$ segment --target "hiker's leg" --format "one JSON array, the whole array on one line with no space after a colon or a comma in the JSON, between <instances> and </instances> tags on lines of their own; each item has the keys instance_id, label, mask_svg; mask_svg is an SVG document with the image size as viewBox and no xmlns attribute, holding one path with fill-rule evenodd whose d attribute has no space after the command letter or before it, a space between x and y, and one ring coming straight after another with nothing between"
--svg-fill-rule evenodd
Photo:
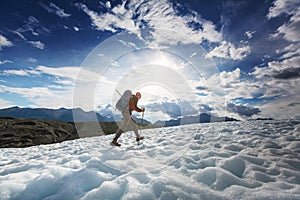
<instances>
[{"instance_id":1,"label":"hiker's leg","mask_svg":"<svg viewBox=\"0 0 300 200\"><path fill-rule=\"evenodd\" d=\"M116 133L114 139L112 140L117 141L118 139L124 131L123 132L120 128Z\"/></svg>"},{"instance_id":2,"label":"hiker's leg","mask_svg":"<svg viewBox=\"0 0 300 200\"><path fill-rule=\"evenodd\" d=\"M134 122L132 118L131 121L131 125L133 129L134 133L138 139L140 136L138 132L138 127L136 123L135 124L135 120Z\"/></svg>"},{"instance_id":3,"label":"hiker's leg","mask_svg":"<svg viewBox=\"0 0 300 200\"><path fill-rule=\"evenodd\" d=\"M129 113L125 112L123 113L122 114L122 121L119 128L123 130L124 132L127 131L128 131L128 126L130 126L130 122L131 118L129 112L127 112Z\"/></svg>"}]
</instances>

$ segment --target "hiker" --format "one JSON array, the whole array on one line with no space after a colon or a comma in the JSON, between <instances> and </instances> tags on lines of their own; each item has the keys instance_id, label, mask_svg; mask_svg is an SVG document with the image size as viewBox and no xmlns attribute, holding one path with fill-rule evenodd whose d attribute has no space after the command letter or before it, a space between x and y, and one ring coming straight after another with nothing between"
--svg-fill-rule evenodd
<instances>
[{"instance_id":1,"label":"hiker","mask_svg":"<svg viewBox=\"0 0 300 200\"><path fill-rule=\"evenodd\" d=\"M133 111L140 112L145 112L145 109L143 108L139 108L137 105L138 101L141 97L141 93L139 92L138 91L135 95L131 95L130 99L126 106L126 109L122 109L122 119L121 124L118 131L116 133L111 144L117 146L121 146L117 141L121 134L129 130L133 130L136 136L136 141L138 142L143 139L144 139L144 137L139 135L138 132L138 127L137 123L133 120L131 116ZM126 90L124 93L125 94ZM118 107L117 108L120 110Z\"/></svg>"}]
</instances>

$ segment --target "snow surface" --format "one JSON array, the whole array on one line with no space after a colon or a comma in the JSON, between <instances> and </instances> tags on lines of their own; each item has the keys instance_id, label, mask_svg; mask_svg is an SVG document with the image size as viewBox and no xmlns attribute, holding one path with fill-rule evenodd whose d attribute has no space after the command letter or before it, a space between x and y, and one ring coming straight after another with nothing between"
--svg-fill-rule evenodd
<instances>
[{"instance_id":1,"label":"snow surface","mask_svg":"<svg viewBox=\"0 0 300 200\"><path fill-rule=\"evenodd\" d=\"M23 199L28 200L43 199L169 199L300 199L300 121L293 121L258 121L236 122L201 124L167 128L143 130L143 134L146 138L140 146L136 144L133 132L128 132L122 135L119 141L123 146L119 147L112 147L109 143L114 135L87 138L64 142L60 144L44 145L26 148L14 149L0 148L0 199Z\"/></svg>"}]
</instances>

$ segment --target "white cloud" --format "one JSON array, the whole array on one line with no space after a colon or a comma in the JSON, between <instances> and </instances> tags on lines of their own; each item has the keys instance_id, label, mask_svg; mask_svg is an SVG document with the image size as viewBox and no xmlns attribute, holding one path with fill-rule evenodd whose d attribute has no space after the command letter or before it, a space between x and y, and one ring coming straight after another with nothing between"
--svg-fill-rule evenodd
<instances>
[{"instance_id":1,"label":"white cloud","mask_svg":"<svg viewBox=\"0 0 300 200\"><path fill-rule=\"evenodd\" d=\"M25 32L30 32L32 35L37 36L41 34L42 33L49 33L50 31L41 24L38 19L32 16L29 16L27 20L23 21L25 22L25 24L17 29L17 30L11 32L15 32L14 33L19 35L23 40L28 40L21 34Z\"/></svg>"},{"instance_id":2,"label":"white cloud","mask_svg":"<svg viewBox=\"0 0 300 200\"><path fill-rule=\"evenodd\" d=\"M14 63L10 60L2 60L4 61L0 60L0 65L2 65L8 63Z\"/></svg>"},{"instance_id":3,"label":"white cloud","mask_svg":"<svg viewBox=\"0 0 300 200\"><path fill-rule=\"evenodd\" d=\"M53 108L58 108L63 107L70 108L72 107L73 89L73 88L56 89L45 87L38 87L22 88L14 87L0 86L0 88L4 91L2 92L13 93L19 95L24 98L28 101L34 106L36 107Z\"/></svg>"},{"instance_id":4,"label":"white cloud","mask_svg":"<svg viewBox=\"0 0 300 200\"><path fill-rule=\"evenodd\" d=\"M281 36L288 41L295 42L299 42L300 40L299 36L300 34L299 23L300 25L300 2L296 0L276 0L274 4L269 10L269 12L267 16L269 19L280 16L280 15L285 14L290 15L290 20L279 27L278 27L277 31L272 35L271 34L271 38L275 38Z\"/></svg>"},{"instance_id":5,"label":"white cloud","mask_svg":"<svg viewBox=\"0 0 300 200\"><path fill-rule=\"evenodd\" d=\"M136 46L137 45L131 42L120 40L118 41L123 45L131 48L132 47L134 49L140 49Z\"/></svg>"},{"instance_id":6,"label":"white cloud","mask_svg":"<svg viewBox=\"0 0 300 200\"><path fill-rule=\"evenodd\" d=\"M285 96L281 98L282 97L280 97L273 101L267 102L261 106L260 105L260 109L262 112L263 116L267 117L271 117L279 119L286 119L295 118L298 116L299 116L300 111L300 107L297 103L299 102L299 94L298 96L294 95L295 96L290 96L287 102L287 98ZM291 106L294 104L295 104L295 106Z\"/></svg>"},{"instance_id":7,"label":"white cloud","mask_svg":"<svg viewBox=\"0 0 300 200\"><path fill-rule=\"evenodd\" d=\"M85 83L98 81L101 76L98 74L81 67L61 67L57 68L42 66L37 66L36 68L32 69L33 68L29 69L7 70L3 70L1 74L1 75L5 75L7 76L11 75L24 76L39 75L43 74L50 75L56 77L57 83L59 82L59 83L68 85L72 85L76 82L81 83ZM80 72L80 76L78 76L79 71Z\"/></svg>"},{"instance_id":8,"label":"white cloud","mask_svg":"<svg viewBox=\"0 0 300 200\"><path fill-rule=\"evenodd\" d=\"M199 15L194 12L190 15L184 16L178 16L171 3L165 0L160 1L131 1L127 3L125 8L125 1L120 5L113 7L111 11L103 14L99 14L91 10L84 4L79 3L75 4L86 13L91 19L93 24L98 30L115 32L119 29L128 31L135 34L142 39L142 35L143 28L149 28L147 37L152 36L152 40L148 38L146 39L152 43L152 45L157 45L161 44L168 45L176 44L180 42L185 44L194 43L198 44L204 41L215 42L219 42L222 38L222 34L217 31L215 26L212 22L202 19ZM198 24L197 28L189 25L193 23ZM136 15L137 19L133 20ZM179 32L176 34L173 32Z\"/></svg>"},{"instance_id":9,"label":"white cloud","mask_svg":"<svg viewBox=\"0 0 300 200\"><path fill-rule=\"evenodd\" d=\"M252 73L256 78L261 79L265 77L281 78L284 79L297 78L299 75L300 53L299 50L299 44L293 44L289 45L281 51L279 52L284 54L281 57L281 61L274 61L268 62L267 66L263 67L255 67L255 69ZM280 76L280 74L284 75L286 76Z\"/></svg>"},{"instance_id":10,"label":"white cloud","mask_svg":"<svg viewBox=\"0 0 300 200\"><path fill-rule=\"evenodd\" d=\"M300 43L295 43L297 44L291 44L286 47L278 52L280 53L284 53L281 57L281 59L286 59L294 57L296 57L300 56Z\"/></svg>"},{"instance_id":11,"label":"white cloud","mask_svg":"<svg viewBox=\"0 0 300 200\"><path fill-rule=\"evenodd\" d=\"M68 81L64 83L72 83L70 82L71 80L74 85L75 81L79 84L88 83L92 83L99 80L101 77L99 74L88 70L86 68L80 67L63 67L55 68L43 66L38 66L36 69L37 72L50 75L59 77L65 79L71 79L69 80L60 80L61 83L63 83L63 81ZM80 72L80 76L78 76L79 74Z\"/></svg>"},{"instance_id":12,"label":"white cloud","mask_svg":"<svg viewBox=\"0 0 300 200\"><path fill-rule=\"evenodd\" d=\"M133 10L138 9L139 14L138 22L146 21L146 26L153 30L152 34L154 41L164 44L176 44L180 42L185 44L194 43L198 44L204 41L213 42L219 42L222 38L222 34L217 31L215 26L213 23L202 18L195 12L190 11L192 14L181 16L178 15L172 4L167 1L149 1L147 2L138 3L133 1L132 4ZM190 24L194 24L192 23L199 25L196 27L191 27ZM177 34L172 33L176 32Z\"/></svg>"},{"instance_id":13,"label":"white cloud","mask_svg":"<svg viewBox=\"0 0 300 200\"><path fill-rule=\"evenodd\" d=\"M111 4L108 0L106 3L106 7L109 8L111 8Z\"/></svg>"},{"instance_id":14,"label":"white cloud","mask_svg":"<svg viewBox=\"0 0 300 200\"><path fill-rule=\"evenodd\" d=\"M71 14L66 13L66 12L55 4L50 2L48 7L47 5L46 5L42 3L39 3L41 7L42 6L46 11L47 9L48 13L53 13L62 18L66 18L71 16Z\"/></svg>"},{"instance_id":15,"label":"white cloud","mask_svg":"<svg viewBox=\"0 0 300 200\"><path fill-rule=\"evenodd\" d=\"M219 46L210 51L205 57L208 58L214 58L214 57L218 58L222 58L236 60L241 60L243 59L251 53L251 51L250 46L243 44L242 43L239 47L235 47L232 43L226 41L222 41Z\"/></svg>"},{"instance_id":16,"label":"white cloud","mask_svg":"<svg viewBox=\"0 0 300 200\"><path fill-rule=\"evenodd\" d=\"M37 62L37 59L33 58L29 57L31 58L28 58L28 62L33 63Z\"/></svg>"},{"instance_id":17,"label":"white cloud","mask_svg":"<svg viewBox=\"0 0 300 200\"><path fill-rule=\"evenodd\" d=\"M197 52L195 52L191 54L190 57L191 58L197 55Z\"/></svg>"},{"instance_id":18,"label":"white cloud","mask_svg":"<svg viewBox=\"0 0 300 200\"><path fill-rule=\"evenodd\" d=\"M12 42L10 42L7 38L2 35L0 35L0 50L2 50L2 47L8 47L13 46Z\"/></svg>"},{"instance_id":19,"label":"white cloud","mask_svg":"<svg viewBox=\"0 0 300 200\"><path fill-rule=\"evenodd\" d=\"M45 48L45 44L41 43L43 42L37 41L28 41L28 43L37 48L43 50Z\"/></svg>"},{"instance_id":20,"label":"white cloud","mask_svg":"<svg viewBox=\"0 0 300 200\"><path fill-rule=\"evenodd\" d=\"M253 38L253 37L256 32L257 31L246 31L245 34L248 38L249 39Z\"/></svg>"},{"instance_id":21,"label":"white cloud","mask_svg":"<svg viewBox=\"0 0 300 200\"><path fill-rule=\"evenodd\" d=\"M7 108L12 106L12 103L9 102L5 100L1 99L0 100L0 108ZM1 93L1 89L0 87L0 91Z\"/></svg>"},{"instance_id":22,"label":"white cloud","mask_svg":"<svg viewBox=\"0 0 300 200\"><path fill-rule=\"evenodd\" d=\"M5 70L2 71L1 75L5 75L28 76L34 78L33 74L34 75L42 76L42 74L55 77L52 79L47 79L48 87L41 87L37 86L33 87L26 87L22 88L18 87L11 87L0 85L0 91L6 93L13 93L18 95L24 98L29 102L36 107L57 108L61 107L65 107L69 108L73 107L73 93L75 83L79 85L83 86L87 84L91 81L98 80L98 76L94 73L86 70L79 67L68 67L54 68L43 66L39 66L33 69ZM76 77L80 70L82 76ZM81 98L85 98L84 96Z\"/></svg>"},{"instance_id":23,"label":"white cloud","mask_svg":"<svg viewBox=\"0 0 300 200\"><path fill-rule=\"evenodd\" d=\"M79 8L83 10L91 19L93 24L98 30L103 30L101 31L108 30L106 31L116 32L118 28L119 29L128 30L131 32L136 33L137 28L134 22L131 18L132 18L133 14L131 11L126 12L125 5L125 1L123 4L119 6L114 8L111 13L107 13L102 15L99 15L95 12L89 9L86 5L79 3L76 4Z\"/></svg>"},{"instance_id":24,"label":"white cloud","mask_svg":"<svg viewBox=\"0 0 300 200\"><path fill-rule=\"evenodd\" d=\"M297 9L299 9L299 1L297 0L275 0L273 5L274 6L270 7L269 12L267 16L269 19L280 16L280 15L285 14L290 14L288 15L294 14Z\"/></svg>"},{"instance_id":25,"label":"white cloud","mask_svg":"<svg viewBox=\"0 0 300 200\"><path fill-rule=\"evenodd\" d=\"M19 32L23 32L30 31L34 34L33 28L31 28L27 27L28 30L25 30L20 28L16 31L10 31L13 33L17 35L27 43L31 44L32 46L36 48L44 50L43 49L45 48L45 44L40 41L31 41L27 40L27 38Z\"/></svg>"},{"instance_id":26,"label":"white cloud","mask_svg":"<svg viewBox=\"0 0 300 200\"><path fill-rule=\"evenodd\" d=\"M28 40L18 31L10 31L13 33L17 35L22 39L26 41Z\"/></svg>"},{"instance_id":27,"label":"white cloud","mask_svg":"<svg viewBox=\"0 0 300 200\"><path fill-rule=\"evenodd\" d=\"M74 26L73 29L77 32L81 30L77 27L75 26Z\"/></svg>"},{"instance_id":28,"label":"white cloud","mask_svg":"<svg viewBox=\"0 0 300 200\"><path fill-rule=\"evenodd\" d=\"M260 84L258 85L259 89L259 93L263 94L262 98L272 98L272 101L265 101L260 107L263 115L266 116L278 118L293 118L299 111L299 106L289 106L299 102L300 96L300 67L299 69L300 58L298 44L291 44L282 50L280 53L284 53L281 61L272 61L267 64L267 66L258 68L257 66L251 74L255 77L255 81Z\"/></svg>"},{"instance_id":29,"label":"white cloud","mask_svg":"<svg viewBox=\"0 0 300 200\"><path fill-rule=\"evenodd\" d=\"M215 110L220 108L227 109L227 115L237 118L240 116L234 114L230 109L228 110L226 102L230 102L248 107L247 101L254 103L255 109L260 110L259 115L264 117L287 118L294 117L300 110L295 105L299 102L300 86L299 78L300 78L299 68L290 68L285 65L288 61L283 62L271 62L265 67L260 68L256 67L253 73L251 73L248 79L242 78L240 68L230 72L223 72L214 75L204 80L200 88L206 89L202 93L206 96L201 96L200 101L203 104L208 105L213 108L212 112L214 112L221 116L220 112ZM256 101L260 99L258 103Z\"/></svg>"},{"instance_id":30,"label":"white cloud","mask_svg":"<svg viewBox=\"0 0 300 200\"><path fill-rule=\"evenodd\" d=\"M24 70L20 69L22 70L2 70L4 71L0 74L5 75L10 75L25 76L29 76L30 72L29 74L27 70Z\"/></svg>"}]
</instances>

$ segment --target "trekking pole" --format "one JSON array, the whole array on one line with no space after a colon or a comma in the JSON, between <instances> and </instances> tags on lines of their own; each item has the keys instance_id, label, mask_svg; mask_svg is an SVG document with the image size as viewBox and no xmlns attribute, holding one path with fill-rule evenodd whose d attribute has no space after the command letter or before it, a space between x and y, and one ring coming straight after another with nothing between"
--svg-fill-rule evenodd
<instances>
[{"instance_id":1,"label":"trekking pole","mask_svg":"<svg viewBox=\"0 0 300 200\"><path fill-rule=\"evenodd\" d=\"M141 132L142 130L143 123L144 117L144 113L143 111L142 115L141 128Z\"/></svg>"},{"instance_id":2,"label":"trekking pole","mask_svg":"<svg viewBox=\"0 0 300 200\"><path fill-rule=\"evenodd\" d=\"M122 96L120 92L116 89L114 90L121 96Z\"/></svg>"},{"instance_id":3,"label":"trekking pole","mask_svg":"<svg viewBox=\"0 0 300 200\"><path fill-rule=\"evenodd\" d=\"M142 134L142 130L144 117L144 111L142 114L142 118L140 126L140 136ZM137 144L140 145L140 142L138 140Z\"/></svg>"}]
</instances>

